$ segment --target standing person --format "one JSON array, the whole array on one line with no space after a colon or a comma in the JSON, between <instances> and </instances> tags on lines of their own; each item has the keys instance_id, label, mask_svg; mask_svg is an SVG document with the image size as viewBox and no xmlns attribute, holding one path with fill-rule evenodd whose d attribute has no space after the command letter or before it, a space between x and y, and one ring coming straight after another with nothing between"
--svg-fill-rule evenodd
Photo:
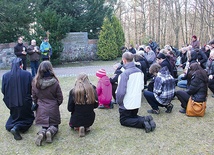
<instances>
[{"instance_id":1,"label":"standing person","mask_svg":"<svg viewBox=\"0 0 214 155\"><path fill-rule=\"evenodd\" d=\"M103 69L101 69L96 72L96 75L99 80L98 81L98 83L96 89L98 97L99 106L98 107L99 109L103 109L107 108L107 109L111 108L111 109L113 108L113 104L111 103L112 95L112 86L109 78L106 74L106 71Z\"/></svg>"},{"instance_id":2,"label":"standing person","mask_svg":"<svg viewBox=\"0 0 214 155\"><path fill-rule=\"evenodd\" d=\"M171 113L172 109L173 109L173 105L171 102L174 96L175 86L175 82L174 78L170 75L169 71L166 66L161 68L161 67L159 64L155 63L151 65L149 69L149 72L155 76L153 92L147 91L145 89L144 94L144 95L147 101L152 108L153 109L146 111L149 113L155 114L159 114L160 113L159 106L167 108L166 109L165 113Z\"/></svg>"},{"instance_id":3,"label":"standing person","mask_svg":"<svg viewBox=\"0 0 214 155\"><path fill-rule=\"evenodd\" d=\"M50 44L49 45L49 40L46 36L40 46L40 49L42 57L42 61L49 60L50 60L50 59L52 55L52 48Z\"/></svg>"},{"instance_id":4,"label":"standing person","mask_svg":"<svg viewBox=\"0 0 214 155\"><path fill-rule=\"evenodd\" d=\"M117 102L119 105L120 121L121 125L129 127L133 127L138 128L145 129L146 133L154 130L156 126L155 122L153 120L152 116L139 116L137 115L138 111L141 106L141 101L142 91L144 88L144 76L140 69L138 69L135 65L133 61L133 54L129 52L125 52L122 56L122 60L125 68L124 72L120 74L118 81L118 86L116 94L116 98Z\"/></svg>"},{"instance_id":5,"label":"standing person","mask_svg":"<svg viewBox=\"0 0 214 155\"><path fill-rule=\"evenodd\" d=\"M36 110L36 116L35 123L42 126L42 129L38 132L38 136L36 140L36 145L40 146L41 144L42 146L42 142L46 137L46 142L51 143L55 134L58 132L58 126L61 122L59 107L63 101L63 97L60 85L58 80L53 71L53 69L52 64L48 61L43 61L39 66L38 71L32 83L32 96L34 103L38 104L38 108Z\"/></svg>"},{"instance_id":6,"label":"standing person","mask_svg":"<svg viewBox=\"0 0 214 155\"><path fill-rule=\"evenodd\" d=\"M157 49L159 45L154 41L153 42L151 38L149 41L148 47L149 45L153 51L156 52L156 48Z\"/></svg>"},{"instance_id":7,"label":"standing person","mask_svg":"<svg viewBox=\"0 0 214 155\"><path fill-rule=\"evenodd\" d=\"M20 140L23 138L22 137L19 132L25 132L30 128L33 123L34 119L34 115L32 111L31 110L32 103L31 92L31 86L32 78L30 73L24 70L22 70L22 59L20 58L14 58L12 62L12 66L10 71L4 74L2 78L2 90L3 96L4 94L3 100L7 107L10 111L10 115L5 126L7 130L11 132L14 136L15 141L16 140Z\"/></svg>"},{"instance_id":8,"label":"standing person","mask_svg":"<svg viewBox=\"0 0 214 155\"><path fill-rule=\"evenodd\" d=\"M186 113L186 110L189 98L191 97L192 99L193 100L197 102L202 102L206 101L208 86L207 88L208 79L206 71L197 63L192 63L194 64L191 64L189 69L188 76L191 77L190 84L187 90L185 91L181 90L176 92L175 94L180 102L181 102L181 105L182 109L178 111L181 113Z\"/></svg>"},{"instance_id":9,"label":"standing person","mask_svg":"<svg viewBox=\"0 0 214 155\"><path fill-rule=\"evenodd\" d=\"M198 36L194 35L192 37L192 42L189 44L191 45L193 49L199 49L200 47L200 43L197 39L197 37Z\"/></svg>"},{"instance_id":10,"label":"standing person","mask_svg":"<svg viewBox=\"0 0 214 155\"><path fill-rule=\"evenodd\" d=\"M68 107L67 107L69 112L71 112L71 116L69 124L69 126L75 130L79 130L79 136L81 137L85 136L85 132L86 132L90 131L90 127L94 122L95 118L95 114L94 109L98 107L97 95L96 91L96 87L91 84L88 77L85 73L80 73L77 78L74 88L70 91L69 96Z\"/></svg>"},{"instance_id":11,"label":"standing person","mask_svg":"<svg viewBox=\"0 0 214 155\"><path fill-rule=\"evenodd\" d=\"M38 46L36 46L36 40L33 39L31 42L31 44L29 47L28 45L27 52L30 56L30 63L32 75L32 77L35 77L36 74L38 69L40 57L41 54Z\"/></svg>"},{"instance_id":12,"label":"standing person","mask_svg":"<svg viewBox=\"0 0 214 155\"><path fill-rule=\"evenodd\" d=\"M27 48L24 46L23 42L23 38L21 37L18 38L18 43L17 44L14 48L14 54L18 57L22 59L23 66L23 70L26 70L27 66L27 62L26 59L27 51L26 53Z\"/></svg>"}]
</instances>

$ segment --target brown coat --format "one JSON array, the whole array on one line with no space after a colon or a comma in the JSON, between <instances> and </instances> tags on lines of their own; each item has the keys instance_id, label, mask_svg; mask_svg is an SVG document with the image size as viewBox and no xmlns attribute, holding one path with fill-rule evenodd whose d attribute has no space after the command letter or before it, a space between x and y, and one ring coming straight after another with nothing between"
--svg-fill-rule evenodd
<instances>
[{"instance_id":1,"label":"brown coat","mask_svg":"<svg viewBox=\"0 0 214 155\"><path fill-rule=\"evenodd\" d=\"M36 103L39 105L36 111L36 118L35 120L36 124L40 125L44 127L48 127L52 125L57 125L61 123L61 121L59 109L60 104L63 102L63 97L61 89L59 84L57 80L54 78L48 77L50 78L45 78L40 80L39 82L41 83L41 88L39 89L35 86L35 82L33 80L32 87L32 96L34 103Z\"/></svg>"}]
</instances>

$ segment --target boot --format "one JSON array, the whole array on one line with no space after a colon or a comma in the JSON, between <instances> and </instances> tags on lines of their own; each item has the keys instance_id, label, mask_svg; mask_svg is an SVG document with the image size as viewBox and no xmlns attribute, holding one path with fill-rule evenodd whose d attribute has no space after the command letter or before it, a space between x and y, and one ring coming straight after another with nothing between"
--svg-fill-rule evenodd
<instances>
[{"instance_id":1,"label":"boot","mask_svg":"<svg viewBox=\"0 0 214 155\"><path fill-rule=\"evenodd\" d=\"M79 137L84 137L85 135L85 128L82 126L80 126L79 129Z\"/></svg>"},{"instance_id":2,"label":"boot","mask_svg":"<svg viewBox=\"0 0 214 155\"><path fill-rule=\"evenodd\" d=\"M46 134L46 142L48 143L52 143L53 142L53 138L56 133L58 132L58 128L54 126L51 126L47 129Z\"/></svg>"},{"instance_id":3,"label":"boot","mask_svg":"<svg viewBox=\"0 0 214 155\"><path fill-rule=\"evenodd\" d=\"M46 132L46 129L42 128L37 134L38 135L35 143L37 146L41 146L42 144L43 139L44 140Z\"/></svg>"},{"instance_id":4,"label":"boot","mask_svg":"<svg viewBox=\"0 0 214 155\"><path fill-rule=\"evenodd\" d=\"M21 140L22 138L22 137L19 132L18 128L15 126L9 131L13 134L15 140Z\"/></svg>"}]
</instances>

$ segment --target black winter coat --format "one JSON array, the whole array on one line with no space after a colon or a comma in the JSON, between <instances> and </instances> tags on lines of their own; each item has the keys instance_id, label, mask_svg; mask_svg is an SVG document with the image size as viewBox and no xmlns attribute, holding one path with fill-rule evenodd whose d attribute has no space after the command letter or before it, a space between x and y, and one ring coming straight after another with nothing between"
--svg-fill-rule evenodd
<instances>
[{"instance_id":1,"label":"black winter coat","mask_svg":"<svg viewBox=\"0 0 214 155\"><path fill-rule=\"evenodd\" d=\"M206 101L207 93L208 89L207 82L205 81L209 81L207 79L203 79L203 78L199 73L195 72L192 77L190 82L190 86L188 88L187 93L192 96L192 99L197 102L202 102Z\"/></svg>"}]
</instances>

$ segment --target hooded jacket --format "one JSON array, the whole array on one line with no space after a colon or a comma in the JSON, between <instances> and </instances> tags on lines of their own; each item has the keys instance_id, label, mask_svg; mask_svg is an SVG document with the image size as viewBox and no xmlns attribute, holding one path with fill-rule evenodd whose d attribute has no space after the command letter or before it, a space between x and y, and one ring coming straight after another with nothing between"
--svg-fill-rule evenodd
<instances>
[{"instance_id":1,"label":"hooded jacket","mask_svg":"<svg viewBox=\"0 0 214 155\"><path fill-rule=\"evenodd\" d=\"M112 97L112 86L110 80L108 76L103 76L103 77L99 79L96 89L98 97L98 100L99 104L110 104Z\"/></svg>"},{"instance_id":2,"label":"hooded jacket","mask_svg":"<svg viewBox=\"0 0 214 155\"><path fill-rule=\"evenodd\" d=\"M57 125L61 123L60 113L59 111L59 107L63 101L63 97L61 89L59 84L57 80L53 77L45 77L39 81L41 88L37 88L34 81L33 80L32 89L32 95L33 101L39 105L36 111L36 121L35 119L36 124L40 125L44 127L48 127L52 125Z\"/></svg>"}]
</instances>

